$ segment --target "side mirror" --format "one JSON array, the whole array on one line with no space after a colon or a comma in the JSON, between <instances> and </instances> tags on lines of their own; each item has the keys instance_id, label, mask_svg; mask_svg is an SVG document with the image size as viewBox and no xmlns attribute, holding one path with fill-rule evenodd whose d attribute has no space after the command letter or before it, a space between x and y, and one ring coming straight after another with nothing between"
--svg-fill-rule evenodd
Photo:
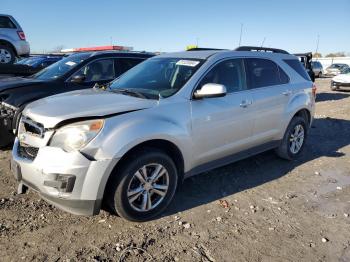
<instances>
[{"instance_id":1,"label":"side mirror","mask_svg":"<svg viewBox=\"0 0 350 262\"><path fill-rule=\"evenodd\" d=\"M207 83L201 87L201 89L196 90L194 94L194 98L199 99L205 98L222 97L226 95L227 91L226 92L226 88L224 85L212 83Z\"/></svg>"},{"instance_id":2,"label":"side mirror","mask_svg":"<svg viewBox=\"0 0 350 262\"><path fill-rule=\"evenodd\" d=\"M86 77L85 75L77 75L71 78L71 82L78 83L83 83L85 81Z\"/></svg>"}]
</instances>

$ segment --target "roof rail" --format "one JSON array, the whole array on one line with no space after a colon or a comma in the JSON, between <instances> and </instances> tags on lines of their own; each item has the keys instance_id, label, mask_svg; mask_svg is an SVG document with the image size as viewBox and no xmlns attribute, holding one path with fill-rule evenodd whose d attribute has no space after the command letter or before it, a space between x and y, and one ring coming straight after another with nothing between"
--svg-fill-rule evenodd
<instances>
[{"instance_id":1,"label":"roof rail","mask_svg":"<svg viewBox=\"0 0 350 262\"><path fill-rule=\"evenodd\" d=\"M224 50L228 50L226 49L211 48L202 48L194 47L196 48L191 48L185 51L207 51L214 50L212 51L218 50L216 51Z\"/></svg>"},{"instance_id":2,"label":"roof rail","mask_svg":"<svg viewBox=\"0 0 350 262\"><path fill-rule=\"evenodd\" d=\"M273 48L262 47L248 46L241 46L237 48L236 47L235 51L253 51L268 52L277 53L286 54L290 54L286 51L281 49Z\"/></svg>"}]
</instances>

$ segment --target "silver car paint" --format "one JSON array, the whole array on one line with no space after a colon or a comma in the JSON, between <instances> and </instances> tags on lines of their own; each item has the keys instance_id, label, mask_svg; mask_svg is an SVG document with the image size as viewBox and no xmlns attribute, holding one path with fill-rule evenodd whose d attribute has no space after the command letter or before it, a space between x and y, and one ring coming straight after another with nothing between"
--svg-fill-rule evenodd
<instances>
[{"instance_id":1,"label":"silver car paint","mask_svg":"<svg viewBox=\"0 0 350 262\"><path fill-rule=\"evenodd\" d=\"M172 57L207 58L207 60L177 94L159 101L142 99L101 91L88 90L57 95L32 103L24 110L23 115L49 128L42 140L27 133L22 136L22 141L32 146L39 147L39 153L33 162L20 158L17 151L18 139L16 140L12 158L22 169L24 181L29 181L37 186L40 192L63 199L76 200L101 200L112 169L129 150L144 142L157 139L168 141L177 147L183 156L185 173L189 172L200 165L267 143L281 139L290 120L301 109L307 109L314 116L314 100L311 92L312 82L304 79L280 60L291 59L291 55L277 54L267 54L255 52L205 52L185 52L162 55ZM204 74L214 65L225 58L260 57L273 60L289 74L290 83L283 85L231 93L223 97L197 100L192 99L193 91ZM106 115L112 115L105 119L105 124L100 134L79 152L67 153L61 149L48 146L48 142L54 131L56 125L65 120L86 117L102 117ZM73 174L78 177L72 193L60 195L52 188L48 189L42 185L43 177L52 178L52 174ZM60 206L74 213L78 212ZM246 100L247 106L240 105Z\"/></svg>"},{"instance_id":2,"label":"silver car paint","mask_svg":"<svg viewBox=\"0 0 350 262\"><path fill-rule=\"evenodd\" d=\"M10 43L15 49L16 53L18 56L29 55L30 51L30 46L28 42L20 39L17 33L17 31L23 31L19 23L12 17L13 16L0 14L0 16L2 16L9 17L11 21L15 24L17 28L11 29L13 28L1 28L0 33L0 40L4 40Z\"/></svg>"}]
</instances>

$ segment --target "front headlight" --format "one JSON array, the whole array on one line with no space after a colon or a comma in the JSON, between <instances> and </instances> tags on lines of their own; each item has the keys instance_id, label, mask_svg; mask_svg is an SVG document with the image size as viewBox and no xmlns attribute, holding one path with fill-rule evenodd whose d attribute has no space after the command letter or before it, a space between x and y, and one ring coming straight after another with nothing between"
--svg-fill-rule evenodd
<instances>
[{"instance_id":1,"label":"front headlight","mask_svg":"<svg viewBox=\"0 0 350 262\"><path fill-rule=\"evenodd\" d=\"M64 126L58 129L53 136L49 145L53 147L58 147L68 152L79 150L84 147L92 140L97 136L102 129L104 124L104 120L100 119L96 120L91 120L80 122L75 123Z\"/></svg>"}]
</instances>

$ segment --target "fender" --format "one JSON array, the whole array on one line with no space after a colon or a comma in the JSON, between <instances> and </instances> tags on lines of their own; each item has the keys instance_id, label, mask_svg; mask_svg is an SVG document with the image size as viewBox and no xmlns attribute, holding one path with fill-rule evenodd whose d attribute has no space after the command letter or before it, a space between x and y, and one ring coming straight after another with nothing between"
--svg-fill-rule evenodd
<instances>
[{"instance_id":1,"label":"fender","mask_svg":"<svg viewBox=\"0 0 350 262\"><path fill-rule=\"evenodd\" d=\"M290 100L285 110L282 124L282 128L283 134L294 115L299 111L305 109L309 111L311 116L313 115L314 107L314 103L311 99L312 95L311 92L311 88L310 91L304 92L300 92L294 95Z\"/></svg>"},{"instance_id":2,"label":"fender","mask_svg":"<svg viewBox=\"0 0 350 262\"><path fill-rule=\"evenodd\" d=\"M115 158L119 159L131 149L144 142L156 139L169 141L178 147L183 156L185 163L185 169L188 167L191 160L191 155L187 155L186 152L190 152L190 148L192 147L192 140L190 136L190 125L185 124L181 124L181 122L174 122L172 118L151 117L146 118L141 116L136 118L135 116L137 112L131 112L133 113L123 115L110 119L111 121L106 120L104 129L109 130L106 134L102 132L92 143L89 148L100 147L104 149L102 154L102 151L97 150L95 156L96 159L110 159ZM129 121L123 121L126 117Z\"/></svg>"}]
</instances>

